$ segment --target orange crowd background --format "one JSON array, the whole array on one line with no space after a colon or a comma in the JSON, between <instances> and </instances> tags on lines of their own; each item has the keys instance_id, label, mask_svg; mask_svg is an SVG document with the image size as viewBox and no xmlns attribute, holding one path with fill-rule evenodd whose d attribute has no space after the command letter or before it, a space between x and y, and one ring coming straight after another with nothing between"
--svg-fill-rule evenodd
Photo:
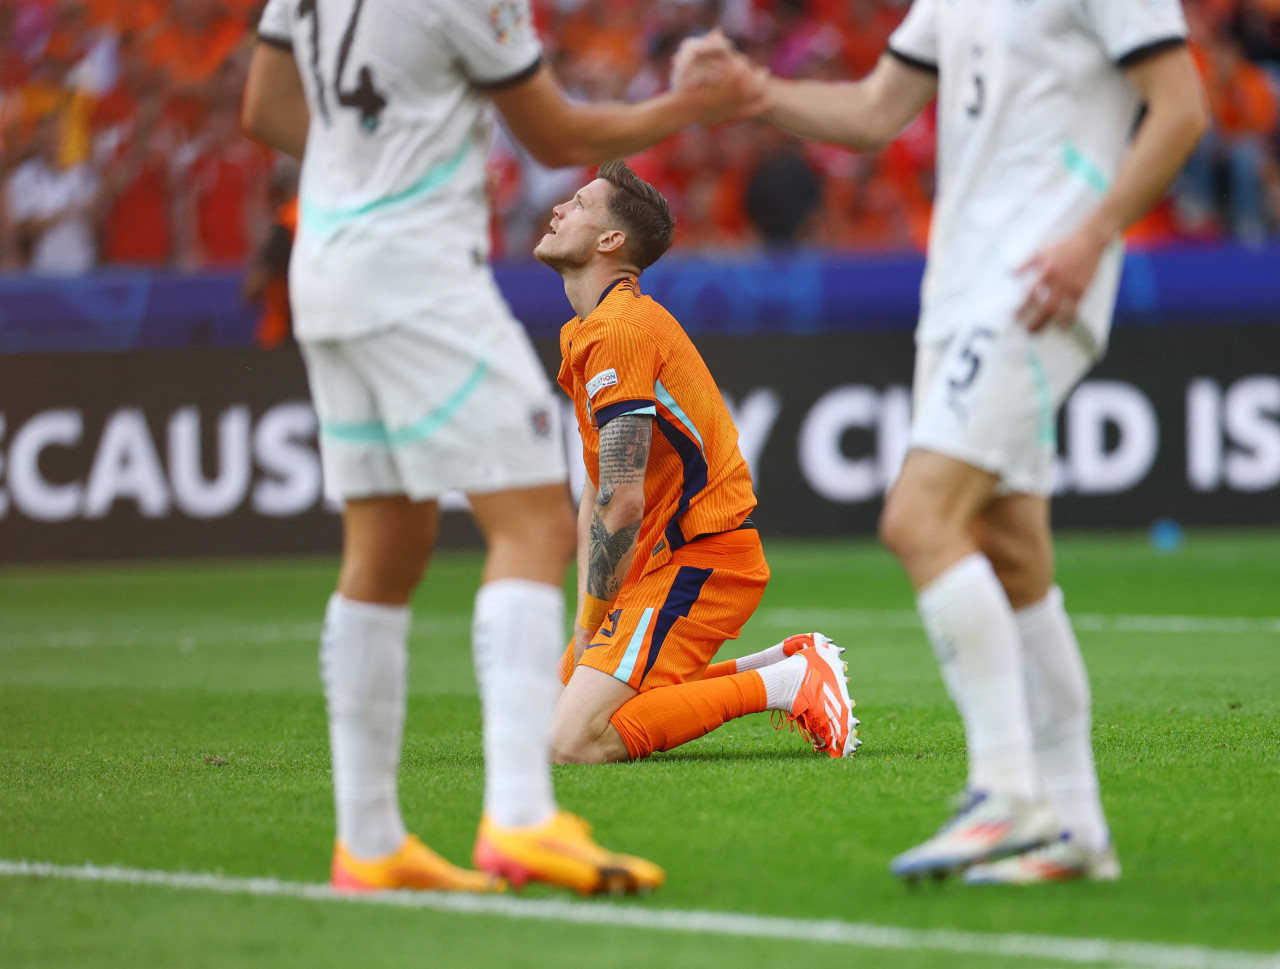
<instances>
[{"instance_id":1,"label":"orange crowd background","mask_svg":"<svg viewBox=\"0 0 1280 969\"><path fill-rule=\"evenodd\" d=\"M0 19L0 266L9 271L80 273L102 265L208 269L255 266L279 251L279 225L296 184L296 167L239 135L239 105L261 0L3 0ZM929 110L879 157L797 140L764 123L746 122L688 131L633 159L634 167L668 195L678 219L677 249L739 253L764 247L803 245L854 251L921 250L926 239L932 188L936 121ZM550 62L567 94L581 99L640 99L663 89L679 39L721 24L744 50L782 77L854 78L869 72L909 4L904 0L534 0L534 11ZM1249 245L1261 242L1280 225L1280 169L1276 122L1280 109L1280 0L1187 0L1193 48L1209 94L1215 129L1169 199L1134 232L1139 244L1234 237ZM543 169L500 135L491 158L495 256L524 257L542 230L550 205L571 193L584 173Z\"/></svg>"}]
</instances>

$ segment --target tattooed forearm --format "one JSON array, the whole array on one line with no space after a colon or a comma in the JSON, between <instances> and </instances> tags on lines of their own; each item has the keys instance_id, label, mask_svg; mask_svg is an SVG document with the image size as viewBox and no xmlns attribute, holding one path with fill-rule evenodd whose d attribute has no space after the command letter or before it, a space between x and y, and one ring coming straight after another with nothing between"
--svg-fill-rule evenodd
<instances>
[{"instance_id":1,"label":"tattooed forearm","mask_svg":"<svg viewBox=\"0 0 1280 969\"><path fill-rule=\"evenodd\" d=\"M621 565L630 558L641 523L639 519L611 534L596 512L591 524L590 545L586 591L594 597L607 601L612 601L620 588L626 571Z\"/></svg>"},{"instance_id":2,"label":"tattooed forearm","mask_svg":"<svg viewBox=\"0 0 1280 969\"><path fill-rule=\"evenodd\" d=\"M638 415L623 415L612 420L600 431L599 454L599 477L600 483L596 505L608 505L618 485L643 481L652 439L653 421L651 417Z\"/></svg>"},{"instance_id":3,"label":"tattooed forearm","mask_svg":"<svg viewBox=\"0 0 1280 969\"><path fill-rule=\"evenodd\" d=\"M639 415L623 415L609 422L600 432L599 465L599 484L590 527L586 592L597 598L612 601L621 586L632 559L643 516L643 484L652 438L653 418ZM626 492L626 500L615 497Z\"/></svg>"}]
</instances>

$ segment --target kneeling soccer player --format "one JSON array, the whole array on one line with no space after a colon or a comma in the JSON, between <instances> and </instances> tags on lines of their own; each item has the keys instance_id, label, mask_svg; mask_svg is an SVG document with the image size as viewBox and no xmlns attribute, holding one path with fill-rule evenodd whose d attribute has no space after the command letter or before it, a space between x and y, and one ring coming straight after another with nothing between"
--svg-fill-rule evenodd
<instances>
[{"instance_id":1,"label":"kneeling soccer player","mask_svg":"<svg viewBox=\"0 0 1280 969\"><path fill-rule=\"evenodd\" d=\"M837 758L854 753L859 743L840 650L818 633L799 635L743 659L708 666L723 641L736 637L761 600L770 573L751 515L755 503L749 470L737 447L737 431L706 365L677 321L639 288L638 275L670 247L675 223L663 196L618 160L601 166L598 177L554 209L550 229L534 250L535 257L561 274L576 317L562 329L560 384L574 401L588 475L579 511L578 544L579 617L573 642L561 663L561 677L567 684L554 713L552 746L556 761L598 763L639 759L683 744L745 714L777 710L811 740L816 750Z\"/></svg>"}]
</instances>

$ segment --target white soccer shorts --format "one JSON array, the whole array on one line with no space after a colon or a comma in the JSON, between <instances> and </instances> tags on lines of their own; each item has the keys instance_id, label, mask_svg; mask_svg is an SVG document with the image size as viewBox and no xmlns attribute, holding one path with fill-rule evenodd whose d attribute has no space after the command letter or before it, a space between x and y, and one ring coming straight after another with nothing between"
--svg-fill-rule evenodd
<instances>
[{"instance_id":1,"label":"white soccer shorts","mask_svg":"<svg viewBox=\"0 0 1280 969\"><path fill-rule=\"evenodd\" d=\"M403 494L416 501L438 498L452 489L479 494L565 482L567 469L553 388L522 327L499 308L488 314L477 314L427 327L397 327L347 339L303 341L301 345L319 425L320 449L327 494L340 499Z\"/></svg>"},{"instance_id":2,"label":"white soccer shorts","mask_svg":"<svg viewBox=\"0 0 1280 969\"><path fill-rule=\"evenodd\" d=\"M1096 355L1089 337L1078 328L1065 329L1052 324L1035 336L1016 323L999 328L976 324L961 328L950 340L918 346L913 385L913 413L909 447L940 453L999 476L1001 493L1050 495L1056 443L1057 413L1063 402L1095 362Z\"/></svg>"}]
</instances>

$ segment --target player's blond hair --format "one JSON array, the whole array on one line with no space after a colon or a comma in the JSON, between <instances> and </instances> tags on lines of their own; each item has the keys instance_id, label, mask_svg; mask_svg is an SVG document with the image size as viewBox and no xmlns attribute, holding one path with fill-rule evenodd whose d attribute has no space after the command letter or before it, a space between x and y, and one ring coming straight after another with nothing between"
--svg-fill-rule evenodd
<instances>
[{"instance_id":1,"label":"player's blond hair","mask_svg":"<svg viewBox=\"0 0 1280 969\"><path fill-rule=\"evenodd\" d=\"M675 221L667 201L656 188L642 179L623 160L614 160L601 164L596 175L609 182L614 188L606 202L608 212L617 222L626 235L624 250L640 270L645 269L663 255L672 245Z\"/></svg>"}]
</instances>

